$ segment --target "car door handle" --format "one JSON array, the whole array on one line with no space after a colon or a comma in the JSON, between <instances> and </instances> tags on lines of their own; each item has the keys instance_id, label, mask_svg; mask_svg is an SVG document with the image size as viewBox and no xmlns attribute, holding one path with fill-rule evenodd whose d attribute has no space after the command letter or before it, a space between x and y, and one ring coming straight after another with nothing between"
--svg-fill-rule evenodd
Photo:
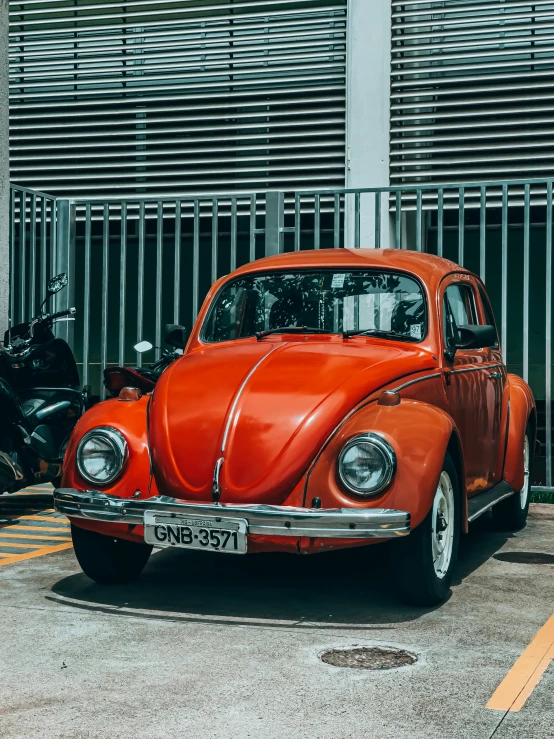
<instances>
[{"instance_id":1,"label":"car door handle","mask_svg":"<svg viewBox=\"0 0 554 739\"><path fill-rule=\"evenodd\" d=\"M488 379L492 381L499 379L501 379L503 376L501 372L495 372L488 375Z\"/></svg>"}]
</instances>

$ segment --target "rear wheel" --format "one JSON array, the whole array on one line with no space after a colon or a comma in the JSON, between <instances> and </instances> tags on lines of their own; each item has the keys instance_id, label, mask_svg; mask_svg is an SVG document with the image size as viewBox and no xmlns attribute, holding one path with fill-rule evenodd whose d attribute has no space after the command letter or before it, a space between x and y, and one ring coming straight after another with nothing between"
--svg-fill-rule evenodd
<instances>
[{"instance_id":1,"label":"rear wheel","mask_svg":"<svg viewBox=\"0 0 554 739\"><path fill-rule=\"evenodd\" d=\"M497 527L503 530L512 531L521 529L525 526L529 509L532 475L532 457L531 446L533 437L530 429L528 425L525 433L523 449L524 477L524 485L520 491L493 507L492 511L494 520Z\"/></svg>"},{"instance_id":2,"label":"rear wheel","mask_svg":"<svg viewBox=\"0 0 554 739\"><path fill-rule=\"evenodd\" d=\"M75 554L84 573L91 579L100 584L120 584L130 582L139 576L147 563L153 546L105 536L95 532L80 528L72 524L71 530Z\"/></svg>"},{"instance_id":3,"label":"rear wheel","mask_svg":"<svg viewBox=\"0 0 554 739\"><path fill-rule=\"evenodd\" d=\"M406 538L398 542L394 557L395 581L400 597L407 603L423 606L431 606L439 604L447 597L457 556L460 527L460 500L459 485L455 465L447 452L430 511L422 523Z\"/></svg>"}]
</instances>

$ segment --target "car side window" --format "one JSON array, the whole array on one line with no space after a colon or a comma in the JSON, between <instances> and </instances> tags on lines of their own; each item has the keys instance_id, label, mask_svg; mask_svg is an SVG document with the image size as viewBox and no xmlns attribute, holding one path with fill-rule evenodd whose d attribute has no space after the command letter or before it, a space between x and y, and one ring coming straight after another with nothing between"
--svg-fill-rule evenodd
<instances>
[{"instance_id":1,"label":"car side window","mask_svg":"<svg viewBox=\"0 0 554 739\"><path fill-rule=\"evenodd\" d=\"M478 321L475 303L475 298L473 290L471 286L466 284L452 284L445 290L443 317L446 346L450 348L454 345L458 327L466 325L477 325Z\"/></svg>"}]
</instances>

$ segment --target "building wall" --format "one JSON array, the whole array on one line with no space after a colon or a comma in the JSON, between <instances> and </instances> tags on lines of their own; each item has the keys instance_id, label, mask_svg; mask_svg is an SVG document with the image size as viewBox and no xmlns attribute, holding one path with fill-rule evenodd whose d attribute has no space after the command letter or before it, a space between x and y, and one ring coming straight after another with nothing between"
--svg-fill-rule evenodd
<instances>
[{"instance_id":1,"label":"building wall","mask_svg":"<svg viewBox=\"0 0 554 739\"><path fill-rule=\"evenodd\" d=\"M0 64L0 334L1 336L7 327L9 299L10 270L9 249L9 174L8 139L8 69L6 64ZM8 52L8 0L0 0L0 59L6 59Z\"/></svg>"},{"instance_id":2,"label":"building wall","mask_svg":"<svg viewBox=\"0 0 554 739\"><path fill-rule=\"evenodd\" d=\"M136 3L126 0L108 6L104 0L88 0L82 10L73 0L48 0L30 5L10 0L11 157L13 181L57 195L97 198L140 194L158 196L271 189L344 186L347 0L241 0L173 0Z\"/></svg>"}]
</instances>

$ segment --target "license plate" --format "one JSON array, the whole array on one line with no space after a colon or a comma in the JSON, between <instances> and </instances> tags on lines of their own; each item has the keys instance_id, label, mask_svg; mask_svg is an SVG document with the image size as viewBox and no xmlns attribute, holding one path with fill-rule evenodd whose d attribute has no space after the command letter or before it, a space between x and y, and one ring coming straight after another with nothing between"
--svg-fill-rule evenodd
<instances>
[{"instance_id":1,"label":"license plate","mask_svg":"<svg viewBox=\"0 0 554 739\"><path fill-rule=\"evenodd\" d=\"M159 547L175 547L238 554L245 554L247 550L247 521L243 519L227 518L223 519L215 516L190 516L179 514L175 515L150 511L146 511L144 515L144 538L147 543Z\"/></svg>"}]
</instances>

